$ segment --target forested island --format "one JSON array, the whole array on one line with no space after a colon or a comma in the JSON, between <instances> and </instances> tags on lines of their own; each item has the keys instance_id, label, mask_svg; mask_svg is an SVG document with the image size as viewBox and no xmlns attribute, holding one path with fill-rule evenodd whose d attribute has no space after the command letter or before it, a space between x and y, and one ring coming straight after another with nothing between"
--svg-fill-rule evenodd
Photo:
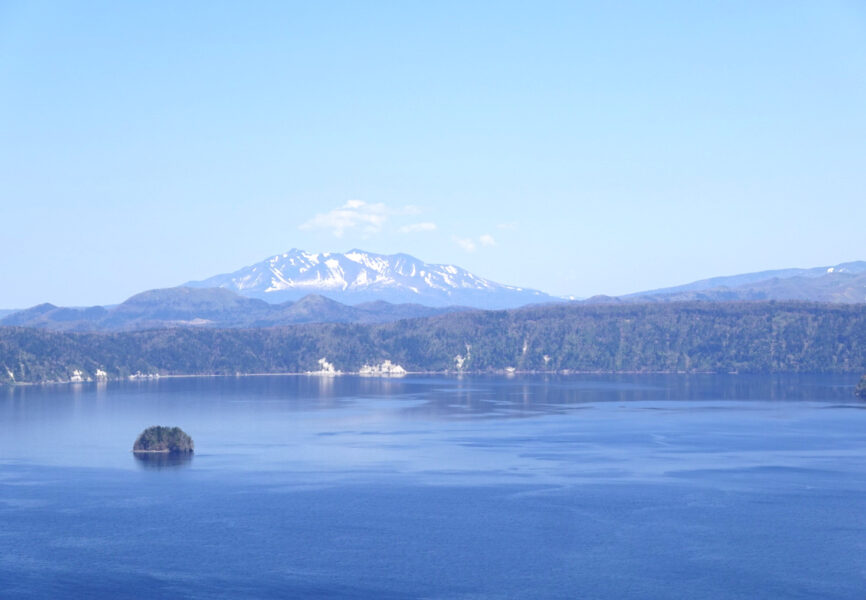
<instances>
[{"instance_id":1,"label":"forested island","mask_svg":"<svg viewBox=\"0 0 866 600\"><path fill-rule=\"evenodd\" d=\"M152 426L144 430L138 437L133 446L133 452L138 453L193 453L194 445L190 436L179 427Z\"/></svg>"},{"instance_id":2,"label":"forested island","mask_svg":"<svg viewBox=\"0 0 866 600\"><path fill-rule=\"evenodd\" d=\"M542 305L507 311L474 311L380 324L313 324L261 329L212 329L185 327L117 333L65 333L18 327L0 328L0 382L13 383L125 378L129 376L281 373L298 373L319 370L322 357L341 372L357 372L364 366L389 360L410 372L486 372L504 370L565 372L866 372L866 306L791 302L688 303L609 305Z\"/></svg>"}]
</instances>

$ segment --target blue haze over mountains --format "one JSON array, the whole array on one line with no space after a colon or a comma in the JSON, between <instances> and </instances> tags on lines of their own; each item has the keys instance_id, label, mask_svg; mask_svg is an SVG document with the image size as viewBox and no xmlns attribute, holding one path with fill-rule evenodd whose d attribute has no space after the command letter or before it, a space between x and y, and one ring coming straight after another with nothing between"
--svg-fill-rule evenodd
<instances>
[{"instance_id":1,"label":"blue haze over mountains","mask_svg":"<svg viewBox=\"0 0 866 600\"><path fill-rule=\"evenodd\" d=\"M242 328L282 326L318 322L351 323L377 323L477 309L509 309L531 304L566 302L540 291L489 281L457 266L426 263L407 254L384 255L357 250L341 253L311 253L295 249L235 271L173 288L145 291L114 307L65 308L46 303L25 310L0 312L0 325L31 327L72 331L112 331L184 326ZM795 300L840 303L866 303L866 261L856 261L827 267L782 269L707 279L684 285L615 297L599 296L582 301L586 303L613 302L638 302Z\"/></svg>"},{"instance_id":2,"label":"blue haze over mountains","mask_svg":"<svg viewBox=\"0 0 866 600\"><path fill-rule=\"evenodd\" d=\"M698 300L713 301L798 300L820 302L851 303L866 303L866 261L854 261L831 266L808 268L791 268L704 279L684 285L634 293L619 298L630 301L687 301Z\"/></svg>"},{"instance_id":3,"label":"blue haze over mountains","mask_svg":"<svg viewBox=\"0 0 866 600\"><path fill-rule=\"evenodd\" d=\"M468 309L463 307L430 307L414 304L393 304L382 301L365 303L349 306L316 294L309 294L299 300L273 304L258 299L241 296L227 289L177 287L143 292L114 307L67 308L44 304L11 314L0 321L0 325L31 327L69 331L115 331L149 329L165 327L204 327L243 328L270 327L322 322L341 323L379 323L408 318L419 318Z\"/></svg>"}]
</instances>

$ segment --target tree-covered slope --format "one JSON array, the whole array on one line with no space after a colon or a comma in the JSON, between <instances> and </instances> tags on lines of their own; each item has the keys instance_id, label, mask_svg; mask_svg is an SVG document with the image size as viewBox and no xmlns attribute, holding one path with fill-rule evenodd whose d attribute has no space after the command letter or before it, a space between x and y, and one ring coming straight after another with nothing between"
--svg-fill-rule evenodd
<instances>
[{"instance_id":1,"label":"tree-covered slope","mask_svg":"<svg viewBox=\"0 0 866 600\"><path fill-rule=\"evenodd\" d=\"M866 306L799 303L694 303L606 305L547 305L508 311L478 311L370 325L352 324L314 324L264 329L166 329L118 333L64 333L22 328L0 328L0 379L9 382L68 380L77 369L83 378L95 377L98 369L113 378L140 372L166 374L212 374L298 372L319 369L318 360L324 357L342 371L357 371L361 366L389 359L411 371L471 370L484 371L513 367L520 370L637 371L846 372L866 371Z\"/></svg>"},{"instance_id":2,"label":"tree-covered slope","mask_svg":"<svg viewBox=\"0 0 866 600\"><path fill-rule=\"evenodd\" d=\"M855 389L855 394L860 398L866 401L866 375L863 375L857 385Z\"/></svg>"}]
</instances>

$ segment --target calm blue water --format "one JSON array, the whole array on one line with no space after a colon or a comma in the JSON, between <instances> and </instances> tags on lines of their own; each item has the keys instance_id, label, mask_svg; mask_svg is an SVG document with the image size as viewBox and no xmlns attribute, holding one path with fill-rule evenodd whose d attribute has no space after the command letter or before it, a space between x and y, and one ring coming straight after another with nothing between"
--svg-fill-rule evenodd
<instances>
[{"instance_id":1,"label":"calm blue water","mask_svg":"<svg viewBox=\"0 0 866 600\"><path fill-rule=\"evenodd\" d=\"M0 598L459 598L863 599L866 595L866 405L852 398L852 377L637 376L408 378L398 379L279 377L218 378L0 389ZM138 432L151 424L179 425L193 436L198 450L190 463L170 465L141 463L129 451Z\"/></svg>"}]
</instances>

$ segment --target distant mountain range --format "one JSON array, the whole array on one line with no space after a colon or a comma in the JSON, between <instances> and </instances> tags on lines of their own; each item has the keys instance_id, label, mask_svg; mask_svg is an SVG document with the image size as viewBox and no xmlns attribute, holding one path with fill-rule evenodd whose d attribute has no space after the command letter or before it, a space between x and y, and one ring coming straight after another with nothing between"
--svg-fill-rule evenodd
<instances>
[{"instance_id":1,"label":"distant mountain range","mask_svg":"<svg viewBox=\"0 0 866 600\"><path fill-rule=\"evenodd\" d=\"M0 325L32 327L68 331L116 331L188 326L219 328L257 328L309 323L379 323L469 310L473 308L490 309L566 301L535 290L502 285L474 275L456 266L427 264L406 254L383 255L355 250L343 254L331 253L315 254L294 250L237 271L178 287L143 292L114 307L64 308L45 303L22 311L0 311ZM713 302L787 300L839 303L866 303L866 261L806 269L782 269L707 279L687 284L615 297L597 296L580 302L587 304L709 301Z\"/></svg>"},{"instance_id":2,"label":"distant mountain range","mask_svg":"<svg viewBox=\"0 0 866 600\"><path fill-rule=\"evenodd\" d=\"M271 304L262 300L243 297L228 289L176 287L143 292L114 307L67 308L44 304L13 313L0 320L0 326L20 326L66 331L122 331L184 326L231 328L254 328L325 322L340 323L381 323L407 318L425 317L469 309L460 307L430 307L414 304L394 304L378 301L349 306L318 295L310 294L295 302L290 301L279 304Z\"/></svg>"},{"instance_id":3,"label":"distant mountain range","mask_svg":"<svg viewBox=\"0 0 866 600\"><path fill-rule=\"evenodd\" d=\"M296 300L313 293L348 304L375 301L420 304L439 307L458 305L489 309L512 308L528 304L559 300L540 291L500 284L477 276L455 265L429 264L407 254L382 255L355 249L345 253L312 253L294 249L236 271L186 283L185 287L229 289L245 297L261 299L273 303Z\"/></svg>"},{"instance_id":4,"label":"distant mountain range","mask_svg":"<svg viewBox=\"0 0 866 600\"><path fill-rule=\"evenodd\" d=\"M650 301L721 301L796 300L839 303L866 303L866 261L857 261L830 266L804 269L796 268L766 271L706 279L684 285L630 294L616 298L593 297L590 302L613 301L645 302Z\"/></svg>"}]
</instances>

